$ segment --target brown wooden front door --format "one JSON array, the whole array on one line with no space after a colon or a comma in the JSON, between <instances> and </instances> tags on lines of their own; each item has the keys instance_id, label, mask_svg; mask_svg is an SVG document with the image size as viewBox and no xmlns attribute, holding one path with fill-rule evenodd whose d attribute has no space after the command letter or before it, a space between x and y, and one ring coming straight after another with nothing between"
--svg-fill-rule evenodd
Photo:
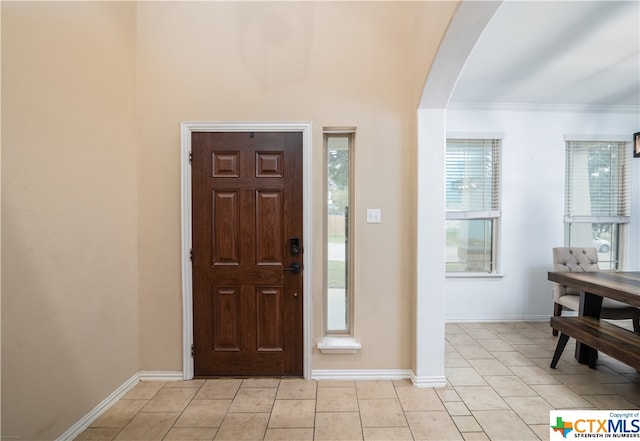
<instances>
[{"instance_id":1,"label":"brown wooden front door","mask_svg":"<svg viewBox=\"0 0 640 441\"><path fill-rule=\"evenodd\" d=\"M248 376L303 376L303 366L302 223L302 132L193 132L192 137L192 199L194 375L198 377L231 375Z\"/></svg>"}]
</instances>

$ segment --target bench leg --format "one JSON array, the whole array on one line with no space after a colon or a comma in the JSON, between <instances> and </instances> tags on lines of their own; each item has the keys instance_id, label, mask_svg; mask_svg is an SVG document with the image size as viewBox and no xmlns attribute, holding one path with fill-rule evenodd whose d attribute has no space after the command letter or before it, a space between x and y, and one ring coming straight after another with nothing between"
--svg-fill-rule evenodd
<instances>
[{"instance_id":1,"label":"bench leg","mask_svg":"<svg viewBox=\"0 0 640 441\"><path fill-rule=\"evenodd\" d=\"M588 364L589 368L594 369L596 368L596 361L598 357L598 351L590 347L588 349Z\"/></svg>"},{"instance_id":2,"label":"bench leg","mask_svg":"<svg viewBox=\"0 0 640 441\"><path fill-rule=\"evenodd\" d=\"M556 347L550 367L554 369L555 369L556 366L565 348L569 338L569 336L563 333L561 333Z\"/></svg>"}]
</instances>

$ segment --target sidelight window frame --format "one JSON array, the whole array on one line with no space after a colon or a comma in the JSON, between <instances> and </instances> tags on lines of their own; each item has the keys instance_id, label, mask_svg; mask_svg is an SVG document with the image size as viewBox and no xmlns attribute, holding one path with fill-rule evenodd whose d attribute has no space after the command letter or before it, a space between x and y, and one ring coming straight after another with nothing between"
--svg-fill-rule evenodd
<instances>
[{"instance_id":1,"label":"sidelight window frame","mask_svg":"<svg viewBox=\"0 0 640 441\"><path fill-rule=\"evenodd\" d=\"M355 279L354 275L355 261L355 243L354 239L355 225L355 143L356 127L323 127L323 134L323 270L323 340L318 343L318 349L324 353L353 353L360 350L360 344L355 341L354 331ZM347 170L343 172L341 185L347 185L346 193L342 187L338 196L335 183L331 178L331 154L335 158L337 150L346 151ZM329 260L337 255L341 257L343 245L344 247L344 262L340 258ZM340 296L340 290L344 290L344 304ZM334 240L338 236L338 243Z\"/></svg>"}]
</instances>

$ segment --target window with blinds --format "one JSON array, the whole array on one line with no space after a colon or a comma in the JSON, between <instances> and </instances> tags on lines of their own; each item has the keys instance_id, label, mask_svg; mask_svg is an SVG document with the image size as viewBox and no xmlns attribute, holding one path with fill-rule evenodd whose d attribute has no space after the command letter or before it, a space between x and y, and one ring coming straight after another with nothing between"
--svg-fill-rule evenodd
<instances>
[{"instance_id":1,"label":"window with blinds","mask_svg":"<svg viewBox=\"0 0 640 441\"><path fill-rule=\"evenodd\" d=\"M621 237L625 226L630 220L630 159L625 142L575 141L566 141L565 197L565 242L567 246L595 246L599 254L599 262L601 269L615 269L619 268Z\"/></svg>"},{"instance_id":2,"label":"window with blinds","mask_svg":"<svg viewBox=\"0 0 640 441\"><path fill-rule=\"evenodd\" d=\"M448 139L446 151L446 208L447 230L447 250L446 267L448 272L496 272L496 252L497 234L500 215L500 153L501 141L497 139Z\"/></svg>"}]
</instances>

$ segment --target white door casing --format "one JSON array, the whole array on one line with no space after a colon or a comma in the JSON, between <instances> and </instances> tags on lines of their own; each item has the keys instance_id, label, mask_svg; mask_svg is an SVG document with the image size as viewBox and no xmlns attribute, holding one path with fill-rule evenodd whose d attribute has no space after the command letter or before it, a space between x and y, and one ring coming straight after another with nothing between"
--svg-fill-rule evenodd
<instances>
[{"instance_id":1,"label":"white door casing","mask_svg":"<svg viewBox=\"0 0 640 441\"><path fill-rule=\"evenodd\" d=\"M191 351L193 336L192 270L191 266L192 230L191 168L190 164L191 138L192 132L263 132L267 131L278 132L302 132L303 142L303 265L305 269L305 276L303 280L303 370L305 379L311 379L311 338L312 322L311 318L312 244L312 171L311 142L312 126L310 122L182 122L181 127L181 201L182 251L181 255L182 269L183 350L183 378L188 381L194 377L194 363Z\"/></svg>"}]
</instances>

